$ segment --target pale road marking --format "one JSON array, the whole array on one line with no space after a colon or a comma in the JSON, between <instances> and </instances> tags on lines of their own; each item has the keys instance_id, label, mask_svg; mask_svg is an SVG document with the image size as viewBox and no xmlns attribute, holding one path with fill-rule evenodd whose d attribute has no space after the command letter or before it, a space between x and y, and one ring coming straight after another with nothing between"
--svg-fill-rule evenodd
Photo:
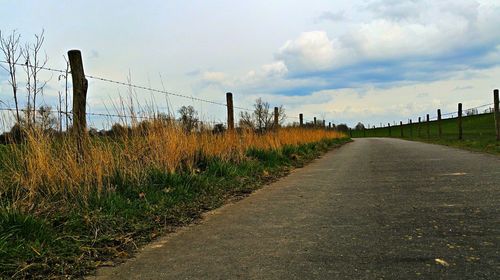
<instances>
[{"instance_id":1,"label":"pale road marking","mask_svg":"<svg viewBox=\"0 0 500 280\"><path fill-rule=\"evenodd\" d=\"M463 176L468 174L464 172L457 172L455 173L451 173L441 174L441 176Z\"/></svg>"}]
</instances>

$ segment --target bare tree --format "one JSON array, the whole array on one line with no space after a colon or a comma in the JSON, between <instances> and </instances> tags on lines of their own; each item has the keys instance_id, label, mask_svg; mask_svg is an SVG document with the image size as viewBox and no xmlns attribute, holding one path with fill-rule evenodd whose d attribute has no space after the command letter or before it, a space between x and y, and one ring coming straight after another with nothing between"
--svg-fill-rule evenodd
<instances>
[{"instance_id":1,"label":"bare tree","mask_svg":"<svg viewBox=\"0 0 500 280\"><path fill-rule=\"evenodd\" d=\"M17 90L18 89L16 75L16 66L22 54L22 50L20 44L20 35L14 30L11 34L4 38L0 30L0 50L3 52L5 60L8 64L8 68L0 64L1 67L9 73L9 83L12 88L15 105L16 113L16 120L18 124L20 122L19 105L18 101Z\"/></svg>"},{"instance_id":2,"label":"bare tree","mask_svg":"<svg viewBox=\"0 0 500 280\"><path fill-rule=\"evenodd\" d=\"M180 115L179 120L181 123L186 132L190 132L196 127L198 123L197 112L194 108L194 107L190 105L188 106L183 106L177 111Z\"/></svg>"},{"instance_id":3,"label":"bare tree","mask_svg":"<svg viewBox=\"0 0 500 280\"><path fill-rule=\"evenodd\" d=\"M273 121L273 115L270 111L270 104L267 102L265 102L260 98L259 97L254 105L254 115L256 127L260 132L262 132L272 127Z\"/></svg>"},{"instance_id":4,"label":"bare tree","mask_svg":"<svg viewBox=\"0 0 500 280\"><path fill-rule=\"evenodd\" d=\"M245 111L241 111L240 114L239 127L246 129L251 129L251 130L255 129L255 125L253 117L250 113Z\"/></svg>"},{"instance_id":5,"label":"bare tree","mask_svg":"<svg viewBox=\"0 0 500 280\"><path fill-rule=\"evenodd\" d=\"M38 122L34 122L44 131L50 129L54 129L57 123L57 119L52 113L52 108L49 106L39 106L41 107L37 110L38 112L37 116Z\"/></svg>"},{"instance_id":6,"label":"bare tree","mask_svg":"<svg viewBox=\"0 0 500 280\"><path fill-rule=\"evenodd\" d=\"M255 129L260 132L263 132L272 129L274 125L274 110L271 110L270 104L264 101L259 97L255 102L254 106L254 110L251 114L248 112L240 112L240 118L239 123L240 127L250 129ZM286 114L283 105L278 107L278 123L280 126L284 124L286 120Z\"/></svg>"},{"instance_id":7,"label":"bare tree","mask_svg":"<svg viewBox=\"0 0 500 280\"><path fill-rule=\"evenodd\" d=\"M286 118L287 118L285 110L283 105L280 105L278 108L278 121L280 126L284 125L285 121L286 123Z\"/></svg>"},{"instance_id":8,"label":"bare tree","mask_svg":"<svg viewBox=\"0 0 500 280\"><path fill-rule=\"evenodd\" d=\"M29 111L33 110L33 115L31 116L33 123L36 123L36 102L38 94L42 94L43 89L48 81L39 81L39 73L46 64L48 60L47 54L42 55L42 48L45 40L44 33L43 29L40 34L35 34L35 40L33 44L27 43L22 53L26 63L25 69L27 77L27 87L28 99L27 110Z\"/></svg>"}]
</instances>

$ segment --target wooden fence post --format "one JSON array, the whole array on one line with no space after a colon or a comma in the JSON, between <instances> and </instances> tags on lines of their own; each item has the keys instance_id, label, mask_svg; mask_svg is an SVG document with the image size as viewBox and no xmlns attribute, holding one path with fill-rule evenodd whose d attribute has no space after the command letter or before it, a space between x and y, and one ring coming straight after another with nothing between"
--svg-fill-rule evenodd
<instances>
[{"instance_id":1,"label":"wooden fence post","mask_svg":"<svg viewBox=\"0 0 500 280\"><path fill-rule=\"evenodd\" d=\"M84 159L84 144L86 133L86 101L88 86L88 82L85 76L82 58L80 50L68 50L68 55L71 71L73 91L73 134L75 137L78 155L76 160L80 161Z\"/></svg>"},{"instance_id":2,"label":"wooden fence post","mask_svg":"<svg viewBox=\"0 0 500 280\"><path fill-rule=\"evenodd\" d=\"M330 130L332 128L331 123L330 121L328 127Z\"/></svg>"},{"instance_id":3,"label":"wooden fence post","mask_svg":"<svg viewBox=\"0 0 500 280\"><path fill-rule=\"evenodd\" d=\"M299 115L299 121L300 127L303 127L303 115L301 112Z\"/></svg>"},{"instance_id":4,"label":"wooden fence post","mask_svg":"<svg viewBox=\"0 0 500 280\"><path fill-rule=\"evenodd\" d=\"M437 120L438 124L438 135L440 139L442 136L442 127L441 120L442 118L441 113L441 109L438 109L437 112L438 122Z\"/></svg>"},{"instance_id":5,"label":"wooden fence post","mask_svg":"<svg viewBox=\"0 0 500 280\"><path fill-rule=\"evenodd\" d=\"M420 139L421 135L421 117L419 117L418 120L418 136Z\"/></svg>"},{"instance_id":6,"label":"wooden fence post","mask_svg":"<svg viewBox=\"0 0 500 280\"><path fill-rule=\"evenodd\" d=\"M461 140L463 139L463 135L462 120L462 103L459 103L458 106L458 139Z\"/></svg>"},{"instance_id":7,"label":"wooden fence post","mask_svg":"<svg viewBox=\"0 0 500 280\"><path fill-rule=\"evenodd\" d=\"M392 136L391 127L390 123L388 123L388 125L389 137L391 137Z\"/></svg>"},{"instance_id":8,"label":"wooden fence post","mask_svg":"<svg viewBox=\"0 0 500 280\"><path fill-rule=\"evenodd\" d=\"M326 128L326 122L327 121L323 120L323 128L327 129Z\"/></svg>"},{"instance_id":9,"label":"wooden fence post","mask_svg":"<svg viewBox=\"0 0 500 280\"><path fill-rule=\"evenodd\" d=\"M494 111L496 127L496 140L499 141L500 141L500 118L499 99L499 91L500 90L496 89L494 91Z\"/></svg>"},{"instance_id":10,"label":"wooden fence post","mask_svg":"<svg viewBox=\"0 0 500 280\"><path fill-rule=\"evenodd\" d=\"M314 127L316 127L317 123L316 117L314 117Z\"/></svg>"},{"instance_id":11,"label":"wooden fence post","mask_svg":"<svg viewBox=\"0 0 500 280\"><path fill-rule=\"evenodd\" d=\"M413 128L412 119L409 120L410 132L410 138L413 138Z\"/></svg>"},{"instance_id":12,"label":"wooden fence post","mask_svg":"<svg viewBox=\"0 0 500 280\"><path fill-rule=\"evenodd\" d=\"M428 113L426 116L426 123L427 137L429 140L430 136L430 117Z\"/></svg>"},{"instance_id":13,"label":"wooden fence post","mask_svg":"<svg viewBox=\"0 0 500 280\"><path fill-rule=\"evenodd\" d=\"M403 126L403 122L401 120L400 123L400 135L402 139L404 136Z\"/></svg>"},{"instance_id":14,"label":"wooden fence post","mask_svg":"<svg viewBox=\"0 0 500 280\"><path fill-rule=\"evenodd\" d=\"M274 107L274 128L277 129L278 129L279 123L279 109L278 107Z\"/></svg>"},{"instance_id":15,"label":"wooden fence post","mask_svg":"<svg viewBox=\"0 0 500 280\"><path fill-rule=\"evenodd\" d=\"M234 131L234 115L233 100L233 96L231 92L227 92L226 94L227 110L227 122L228 130L230 131Z\"/></svg>"}]
</instances>

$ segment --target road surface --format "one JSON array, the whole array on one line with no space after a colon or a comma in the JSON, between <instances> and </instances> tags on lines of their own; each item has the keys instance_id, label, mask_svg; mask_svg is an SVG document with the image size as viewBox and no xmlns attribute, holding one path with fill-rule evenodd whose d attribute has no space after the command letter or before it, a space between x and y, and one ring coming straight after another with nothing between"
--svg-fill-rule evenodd
<instances>
[{"instance_id":1,"label":"road surface","mask_svg":"<svg viewBox=\"0 0 500 280\"><path fill-rule=\"evenodd\" d=\"M237 202L210 213L200 224L187 227L144 248L135 258L117 267L102 269L97 272L97 279L500 279L500 157L469 152L441 146L393 139L369 138L359 139L329 153L305 167Z\"/></svg>"}]
</instances>

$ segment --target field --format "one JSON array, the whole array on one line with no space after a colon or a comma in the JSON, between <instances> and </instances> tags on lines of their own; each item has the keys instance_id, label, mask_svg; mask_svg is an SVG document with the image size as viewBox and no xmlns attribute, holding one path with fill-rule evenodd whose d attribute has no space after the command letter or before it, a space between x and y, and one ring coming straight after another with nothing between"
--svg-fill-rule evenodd
<instances>
[{"instance_id":1,"label":"field","mask_svg":"<svg viewBox=\"0 0 500 280\"><path fill-rule=\"evenodd\" d=\"M421 124L415 123L411 125L403 125L403 139L420 141L445 145L472 150L496 154L500 154L500 144L496 141L494 116L492 112L487 114L483 114L463 117L463 140L458 139L458 123L456 118L446 119L442 120L442 134L441 138L439 137L437 120L429 122L429 138L427 135L427 123L423 122ZM389 137L389 128L385 127L383 128L369 129L364 132L360 130L352 130L352 136L355 137L382 137ZM401 126L391 126L391 137L396 137L401 138Z\"/></svg>"},{"instance_id":2,"label":"field","mask_svg":"<svg viewBox=\"0 0 500 280\"><path fill-rule=\"evenodd\" d=\"M193 222L205 211L218 207L228 200L240 197L285 174L292 168L300 166L324 152L349 140L342 133L321 129L284 128L263 134L246 131L236 133L184 132L179 126L150 123L147 127L141 126L119 136L107 137L98 136L87 139L84 158L78 158L73 142L69 138L54 137L38 132L29 132L24 143L0 147L0 277L27 278L42 278L70 276L81 276L98 266L109 265L114 261L126 258L141 245L176 227Z\"/></svg>"}]
</instances>

